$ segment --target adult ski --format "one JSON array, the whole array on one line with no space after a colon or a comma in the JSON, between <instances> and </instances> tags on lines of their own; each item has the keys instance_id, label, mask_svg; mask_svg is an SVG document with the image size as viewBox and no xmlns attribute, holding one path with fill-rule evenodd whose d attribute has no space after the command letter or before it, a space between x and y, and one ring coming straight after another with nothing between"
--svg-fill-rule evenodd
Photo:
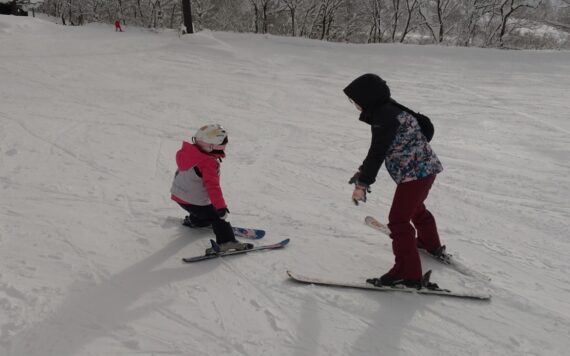
<instances>
[{"instance_id":1,"label":"adult ski","mask_svg":"<svg viewBox=\"0 0 570 356\"><path fill-rule=\"evenodd\" d=\"M472 299L483 300L488 300L492 297L490 294L482 292L468 291L454 291L447 289L437 288L433 289L423 288L418 289L416 288L401 286L375 286L363 280L353 280L355 281L343 280L337 277L319 276L310 276L299 274L290 270L286 272L290 278L295 281L300 283L334 287L360 289L384 292L399 292L423 295L435 295L448 297ZM429 271L428 273L428 280L429 278Z\"/></svg>"},{"instance_id":2,"label":"adult ski","mask_svg":"<svg viewBox=\"0 0 570 356\"><path fill-rule=\"evenodd\" d=\"M445 245L444 248L444 253L440 256L436 256L430 253L426 249L418 248L418 249L422 254L431 258L442 264L446 265L460 273L464 275L481 279L488 281L491 279L489 277L466 266L453 257L453 255L445 252ZM369 226L378 231L390 236L390 229L386 225L381 223L375 218L371 216L365 216L365 224Z\"/></svg>"},{"instance_id":3,"label":"adult ski","mask_svg":"<svg viewBox=\"0 0 570 356\"><path fill-rule=\"evenodd\" d=\"M265 245L256 246L251 249L241 250L231 250L224 252L220 252L212 254L206 255L195 256L195 257L182 258L182 261L186 263L190 263L222 257L243 254L265 250L269 250L278 249L285 247L290 241L290 239L286 239L277 243ZM213 242L213 246L215 246L215 242Z\"/></svg>"}]
</instances>

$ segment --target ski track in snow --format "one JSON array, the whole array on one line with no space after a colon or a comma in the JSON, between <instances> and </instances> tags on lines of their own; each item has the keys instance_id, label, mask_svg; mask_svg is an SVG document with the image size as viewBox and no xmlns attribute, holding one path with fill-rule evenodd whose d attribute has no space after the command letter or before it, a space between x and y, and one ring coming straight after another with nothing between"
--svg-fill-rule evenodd
<instances>
[{"instance_id":1,"label":"ski track in snow","mask_svg":"<svg viewBox=\"0 0 570 356\"><path fill-rule=\"evenodd\" d=\"M118 35L108 26L62 27L40 19L0 16L0 91L3 101L0 111L0 297L0 355L263 355L563 355L570 346L569 267L568 254L570 125L567 120L570 67L569 52L512 51L424 46L335 44L305 39L206 31L179 39L175 32L154 33L133 27ZM393 264L390 239L364 225L364 215L386 221L394 186L383 167L367 203L357 208L350 202L351 188L346 182L363 159L370 139L368 130L342 92L342 87L364 72L375 72L386 78L397 100L432 117L436 128L433 145L445 169L434 185L428 204L437 219L443 240L462 263L491 278L490 282L463 276L433 261L422 262L441 286L457 289L482 288L493 295L490 303L298 285L286 279L286 269L358 279L381 275ZM168 192L175 169L174 155L183 140L188 140L197 128L208 122L220 122L231 132L227 158L222 165L222 183L234 225L264 228L269 233L259 244L292 238L285 249L217 259L190 265L181 264L180 258L202 253L212 235L180 226L183 211L170 201Z\"/></svg>"}]
</instances>

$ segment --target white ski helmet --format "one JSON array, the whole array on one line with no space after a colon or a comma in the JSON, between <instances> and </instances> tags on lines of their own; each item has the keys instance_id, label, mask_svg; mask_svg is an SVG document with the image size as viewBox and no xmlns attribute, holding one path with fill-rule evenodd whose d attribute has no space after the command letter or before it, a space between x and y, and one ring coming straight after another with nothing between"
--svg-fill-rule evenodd
<instances>
[{"instance_id":1,"label":"white ski helmet","mask_svg":"<svg viewBox=\"0 0 570 356\"><path fill-rule=\"evenodd\" d=\"M193 142L203 151L207 153L222 154L224 153L225 147L228 142L228 136L226 131L221 125L215 124L211 124L202 127L198 130L193 138Z\"/></svg>"}]
</instances>

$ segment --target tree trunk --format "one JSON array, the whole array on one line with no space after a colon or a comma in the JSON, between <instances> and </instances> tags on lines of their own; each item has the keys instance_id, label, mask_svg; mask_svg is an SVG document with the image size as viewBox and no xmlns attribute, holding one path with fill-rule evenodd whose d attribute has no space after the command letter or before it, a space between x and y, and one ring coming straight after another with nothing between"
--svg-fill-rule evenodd
<instances>
[{"instance_id":1,"label":"tree trunk","mask_svg":"<svg viewBox=\"0 0 570 356\"><path fill-rule=\"evenodd\" d=\"M424 25L427 27L431 34L433 39L434 39L434 42L437 42L437 38L433 28L430 24L427 18L423 12L422 13L421 6L420 6L418 10L420 15L424 21L423 25Z\"/></svg>"},{"instance_id":2,"label":"tree trunk","mask_svg":"<svg viewBox=\"0 0 570 356\"><path fill-rule=\"evenodd\" d=\"M73 1L69 0L68 4L69 8L69 21L70 25L74 25L72 19L72 2Z\"/></svg>"},{"instance_id":3,"label":"tree trunk","mask_svg":"<svg viewBox=\"0 0 570 356\"><path fill-rule=\"evenodd\" d=\"M372 19L372 23L368 39L368 43L377 43L381 42L382 38L381 27L381 19L382 5L379 0L374 0L369 3L372 8L370 9Z\"/></svg>"},{"instance_id":4,"label":"tree trunk","mask_svg":"<svg viewBox=\"0 0 570 356\"><path fill-rule=\"evenodd\" d=\"M300 29L299 36L303 37L304 36L310 37L312 33L314 24L314 18L310 25L311 27L312 28L308 29L307 30L309 17L313 15L313 13L317 7L317 6L318 5L314 4L312 6L307 9L303 18L303 21L300 27Z\"/></svg>"},{"instance_id":5,"label":"tree trunk","mask_svg":"<svg viewBox=\"0 0 570 356\"><path fill-rule=\"evenodd\" d=\"M500 26L500 30L498 38L499 40L499 46L502 47L504 46L504 42L503 42L506 31L507 25L511 12L510 12L505 15L503 14L503 10L501 9L502 16L502 20Z\"/></svg>"},{"instance_id":6,"label":"tree trunk","mask_svg":"<svg viewBox=\"0 0 570 356\"><path fill-rule=\"evenodd\" d=\"M323 15L321 24L322 28L320 39L321 40L323 40L325 38L326 28L326 23L327 19L326 8L325 9L323 4Z\"/></svg>"},{"instance_id":7,"label":"tree trunk","mask_svg":"<svg viewBox=\"0 0 570 356\"><path fill-rule=\"evenodd\" d=\"M256 34L259 33L259 11L258 7L256 3L253 3L254 13L254 29Z\"/></svg>"},{"instance_id":8,"label":"tree trunk","mask_svg":"<svg viewBox=\"0 0 570 356\"><path fill-rule=\"evenodd\" d=\"M441 43L443 42L444 34L444 28L445 26L443 16L443 12L442 5L440 0L438 0L437 3L437 13L439 25L438 42Z\"/></svg>"},{"instance_id":9,"label":"tree trunk","mask_svg":"<svg viewBox=\"0 0 570 356\"><path fill-rule=\"evenodd\" d=\"M291 33L294 38L296 36L295 19L296 10L295 7L289 6L288 6L291 19Z\"/></svg>"},{"instance_id":10,"label":"tree trunk","mask_svg":"<svg viewBox=\"0 0 570 356\"><path fill-rule=\"evenodd\" d=\"M184 24L186 28L187 33L194 33L193 29L192 18L191 7L190 0L182 0L183 15L184 19Z\"/></svg>"},{"instance_id":11,"label":"tree trunk","mask_svg":"<svg viewBox=\"0 0 570 356\"><path fill-rule=\"evenodd\" d=\"M172 7L171 17L170 22L170 28L175 28L174 24L175 14L177 7L178 2L175 2Z\"/></svg>"},{"instance_id":12,"label":"tree trunk","mask_svg":"<svg viewBox=\"0 0 570 356\"><path fill-rule=\"evenodd\" d=\"M410 30L411 24L412 16L418 2L417 0L413 0L413 2L411 6L410 7L409 0L406 0L406 5L408 17L407 18L405 26L403 30L402 35L400 39L400 43L403 43L408 33L411 32L411 28Z\"/></svg>"},{"instance_id":13,"label":"tree trunk","mask_svg":"<svg viewBox=\"0 0 570 356\"><path fill-rule=\"evenodd\" d=\"M262 5L263 24L263 33L268 33L268 2L264 2Z\"/></svg>"},{"instance_id":14,"label":"tree trunk","mask_svg":"<svg viewBox=\"0 0 570 356\"><path fill-rule=\"evenodd\" d=\"M392 1L394 12L392 27L391 41L395 43L395 38L397 30L399 18L399 12L400 0L394 0Z\"/></svg>"}]
</instances>

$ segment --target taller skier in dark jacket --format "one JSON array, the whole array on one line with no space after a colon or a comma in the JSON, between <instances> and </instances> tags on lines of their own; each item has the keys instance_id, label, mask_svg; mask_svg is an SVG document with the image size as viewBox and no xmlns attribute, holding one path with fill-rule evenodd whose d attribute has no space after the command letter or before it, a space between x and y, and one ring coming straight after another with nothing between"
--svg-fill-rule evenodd
<instances>
[{"instance_id":1,"label":"taller skier in dark jacket","mask_svg":"<svg viewBox=\"0 0 570 356\"><path fill-rule=\"evenodd\" d=\"M368 154L359 169L348 183L356 185L352 197L355 204L366 201L366 193L374 182L383 161L388 172L397 185L389 215L389 221L395 264L389 271L380 277L367 280L371 284L390 286L401 284L414 287L421 287L422 269L417 247L423 248L434 254L438 254L442 250L434 217L426 208L424 202L437 175L444 169L429 143L433 135L433 127L427 117L413 113L392 99L386 82L374 74L366 74L357 78L345 88L344 92L361 112L359 119L371 126L372 138Z\"/></svg>"}]
</instances>

